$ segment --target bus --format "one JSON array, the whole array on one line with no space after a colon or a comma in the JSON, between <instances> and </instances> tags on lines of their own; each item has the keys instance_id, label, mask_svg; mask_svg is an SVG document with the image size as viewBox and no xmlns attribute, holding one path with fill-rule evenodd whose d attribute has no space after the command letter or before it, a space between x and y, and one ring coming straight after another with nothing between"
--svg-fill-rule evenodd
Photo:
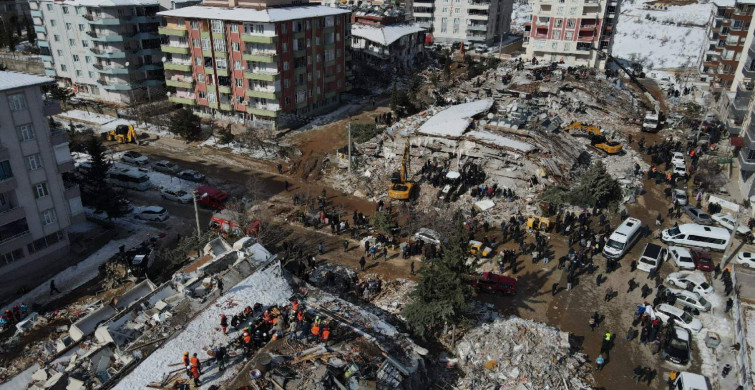
<instances>
[{"instance_id":1,"label":"bus","mask_svg":"<svg viewBox=\"0 0 755 390\"><path fill-rule=\"evenodd\" d=\"M635 218L629 217L618 226L612 234L611 234L606 242L602 252L605 257L611 259L618 259L628 252L635 243L642 235L642 224L640 220Z\"/></svg>"},{"instance_id":2,"label":"bus","mask_svg":"<svg viewBox=\"0 0 755 390\"><path fill-rule=\"evenodd\" d=\"M108 173L107 179L110 184L117 186L139 191L145 191L150 189L153 187L149 177L147 174L138 170L127 168L113 168Z\"/></svg>"},{"instance_id":3,"label":"bus","mask_svg":"<svg viewBox=\"0 0 755 390\"><path fill-rule=\"evenodd\" d=\"M719 227L714 227L688 223L663 230L661 234L661 240L666 243L675 245L697 247L718 251L724 251L728 245L731 238L731 234L727 229Z\"/></svg>"}]
</instances>

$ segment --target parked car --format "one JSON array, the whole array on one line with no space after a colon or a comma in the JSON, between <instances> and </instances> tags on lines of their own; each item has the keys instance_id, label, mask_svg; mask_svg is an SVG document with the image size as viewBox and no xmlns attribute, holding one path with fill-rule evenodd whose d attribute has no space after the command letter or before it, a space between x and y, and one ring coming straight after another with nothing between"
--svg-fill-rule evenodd
<instances>
[{"instance_id":1,"label":"parked car","mask_svg":"<svg viewBox=\"0 0 755 390\"><path fill-rule=\"evenodd\" d=\"M675 202L682 206L686 206L688 203L688 199L686 191L682 189L674 189L672 193L672 203Z\"/></svg>"},{"instance_id":2,"label":"parked car","mask_svg":"<svg viewBox=\"0 0 755 390\"><path fill-rule=\"evenodd\" d=\"M685 213L690 216L695 223L703 225L708 225L712 224L713 220L711 218L709 214L700 209L694 207L690 205L684 207Z\"/></svg>"},{"instance_id":3,"label":"parked car","mask_svg":"<svg viewBox=\"0 0 755 390\"><path fill-rule=\"evenodd\" d=\"M669 246L668 249L667 260L671 259L678 268L685 270L695 270L695 265L692 256L688 249L682 247L676 246Z\"/></svg>"},{"instance_id":4,"label":"parked car","mask_svg":"<svg viewBox=\"0 0 755 390\"><path fill-rule=\"evenodd\" d=\"M473 240L469 240L469 253L472 255L476 255L480 252L480 257L488 257L493 251L493 249L487 246L483 247L483 243L479 241Z\"/></svg>"},{"instance_id":5,"label":"parked car","mask_svg":"<svg viewBox=\"0 0 755 390\"><path fill-rule=\"evenodd\" d=\"M194 170L185 170L178 173L177 176L178 177L182 179L190 181L199 183L204 182L206 176Z\"/></svg>"},{"instance_id":6,"label":"parked car","mask_svg":"<svg viewBox=\"0 0 755 390\"><path fill-rule=\"evenodd\" d=\"M712 221L713 220L723 227L731 231L733 230L735 225L737 225L737 233L743 235L749 234L750 230L746 225L737 224L736 218L730 214L724 213L718 213L711 216Z\"/></svg>"},{"instance_id":7,"label":"parked car","mask_svg":"<svg viewBox=\"0 0 755 390\"><path fill-rule=\"evenodd\" d=\"M651 243L647 243L639 260L637 265L637 269L647 272L649 272L654 269L657 269L662 263L663 259L667 257L666 249L656 244Z\"/></svg>"},{"instance_id":8,"label":"parked car","mask_svg":"<svg viewBox=\"0 0 755 390\"><path fill-rule=\"evenodd\" d=\"M683 164L674 164L673 168L672 173L678 175L678 176L682 176L686 174L687 173L686 166Z\"/></svg>"},{"instance_id":9,"label":"parked car","mask_svg":"<svg viewBox=\"0 0 755 390\"><path fill-rule=\"evenodd\" d=\"M127 151L122 155L121 160L126 163L138 165L146 165L149 161L147 157L138 152L132 151Z\"/></svg>"},{"instance_id":10,"label":"parked car","mask_svg":"<svg viewBox=\"0 0 755 390\"><path fill-rule=\"evenodd\" d=\"M164 187L160 191L162 198L173 201L181 203L188 203L192 202L193 196L189 193L181 189L176 188Z\"/></svg>"},{"instance_id":11,"label":"parked car","mask_svg":"<svg viewBox=\"0 0 755 390\"><path fill-rule=\"evenodd\" d=\"M661 319L665 324L672 318L674 318L674 323L681 327L698 333L703 328L701 321L695 318L690 314L679 308L666 304L660 304L654 307L654 311L657 317Z\"/></svg>"},{"instance_id":12,"label":"parked car","mask_svg":"<svg viewBox=\"0 0 755 390\"><path fill-rule=\"evenodd\" d=\"M679 326L674 326L674 327L667 345L662 356L667 360L673 363L681 365L686 365L690 363L691 339L691 335L689 330Z\"/></svg>"},{"instance_id":13,"label":"parked car","mask_svg":"<svg viewBox=\"0 0 755 390\"><path fill-rule=\"evenodd\" d=\"M148 206L140 208L136 213L135 217L139 219L153 221L164 221L168 219L169 215L167 211L163 207L157 206Z\"/></svg>"},{"instance_id":14,"label":"parked car","mask_svg":"<svg viewBox=\"0 0 755 390\"><path fill-rule=\"evenodd\" d=\"M153 164L153 169L156 171L164 173L172 174L176 172L180 169L178 165L168 161L164 160L157 162Z\"/></svg>"},{"instance_id":15,"label":"parked car","mask_svg":"<svg viewBox=\"0 0 755 390\"><path fill-rule=\"evenodd\" d=\"M706 281L704 276L700 273L695 271L680 271L669 274L666 278L666 282L677 287L691 291L696 292L702 296L709 296L714 292L713 287Z\"/></svg>"},{"instance_id":16,"label":"parked car","mask_svg":"<svg viewBox=\"0 0 755 390\"><path fill-rule=\"evenodd\" d=\"M737 254L736 259L737 263L741 265L746 268L755 268L755 252L742 251Z\"/></svg>"},{"instance_id":17,"label":"parked car","mask_svg":"<svg viewBox=\"0 0 755 390\"><path fill-rule=\"evenodd\" d=\"M228 200L229 196L228 194L216 188L209 186L201 186L196 189L198 199L198 203L202 206L210 208L214 210L222 210L225 206L225 202Z\"/></svg>"},{"instance_id":18,"label":"parked car","mask_svg":"<svg viewBox=\"0 0 755 390\"><path fill-rule=\"evenodd\" d=\"M421 241L427 244L440 245L441 243L441 237L439 233L431 229L425 228L420 228L414 235L415 241Z\"/></svg>"},{"instance_id":19,"label":"parked car","mask_svg":"<svg viewBox=\"0 0 755 390\"><path fill-rule=\"evenodd\" d=\"M489 272L484 272L479 274L471 276L470 280L472 285L476 288L488 292L493 293L497 292L505 294L515 294L517 281L513 278Z\"/></svg>"},{"instance_id":20,"label":"parked car","mask_svg":"<svg viewBox=\"0 0 755 390\"><path fill-rule=\"evenodd\" d=\"M700 311L710 311L712 304L699 294L691 291L673 288L666 288L664 293L668 296L669 294L673 295L676 299L675 303Z\"/></svg>"},{"instance_id":21,"label":"parked car","mask_svg":"<svg viewBox=\"0 0 755 390\"><path fill-rule=\"evenodd\" d=\"M691 250L692 258L695 264L695 268L702 271L706 272L710 272L714 270L715 266L712 259L710 253L706 251L701 249L693 248Z\"/></svg>"},{"instance_id":22,"label":"parked car","mask_svg":"<svg viewBox=\"0 0 755 390\"><path fill-rule=\"evenodd\" d=\"M684 154L680 152L675 152L672 157L671 162L674 165L684 165L685 161Z\"/></svg>"}]
</instances>

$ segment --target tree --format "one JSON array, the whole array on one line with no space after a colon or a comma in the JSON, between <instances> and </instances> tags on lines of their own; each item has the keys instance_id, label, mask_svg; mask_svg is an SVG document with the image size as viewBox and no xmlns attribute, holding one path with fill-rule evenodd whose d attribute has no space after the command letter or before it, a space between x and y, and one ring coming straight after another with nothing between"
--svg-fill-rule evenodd
<instances>
[{"instance_id":1,"label":"tree","mask_svg":"<svg viewBox=\"0 0 755 390\"><path fill-rule=\"evenodd\" d=\"M67 106L68 102L74 95L74 93L71 89L62 87L54 83L43 86L42 88L44 93L49 93L52 99L59 101L65 106Z\"/></svg>"},{"instance_id":2,"label":"tree","mask_svg":"<svg viewBox=\"0 0 755 390\"><path fill-rule=\"evenodd\" d=\"M696 173L696 181L699 182L701 187L707 191L714 191L725 185L727 181L727 179L723 172L722 167L712 158L699 159L698 167Z\"/></svg>"},{"instance_id":3,"label":"tree","mask_svg":"<svg viewBox=\"0 0 755 390\"><path fill-rule=\"evenodd\" d=\"M91 166L88 173L84 176L81 183L82 193L82 201L96 210L107 212L109 222L115 218L119 218L125 214L124 203L124 198L122 192L114 189L107 180L107 174L111 165L106 159L106 149L99 137L91 136L86 143L86 150L91 158Z\"/></svg>"},{"instance_id":4,"label":"tree","mask_svg":"<svg viewBox=\"0 0 755 390\"><path fill-rule=\"evenodd\" d=\"M199 117L191 111L185 108L176 111L171 117L172 120L169 127L169 131L180 136L189 141L197 139L201 133L201 121Z\"/></svg>"},{"instance_id":5,"label":"tree","mask_svg":"<svg viewBox=\"0 0 755 390\"><path fill-rule=\"evenodd\" d=\"M469 277L477 264L467 264L468 254L468 236L461 217L458 213L455 219L455 233L450 239L441 259L437 260L421 269L417 285L410 294L411 302L403 308L402 313L410 329L416 336L426 340L447 324L461 322L467 319L469 307L466 300L474 293L472 286L469 282Z\"/></svg>"},{"instance_id":6,"label":"tree","mask_svg":"<svg viewBox=\"0 0 755 390\"><path fill-rule=\"evenodd\" d=\"M394 225L389 214L385 212L379 212L374 213L370 218L370 223L375 230L386 235L391 235L391 230Z\"/></svg>"},{"instance_id":7,"label":"tree","mask_svg":"<svg viewBox=\"0 0 755 390\"><path fill-rule=\"evenodd\" d=\"M605 207L612 203L620 200L623 194L619 182L608 174L605 167L600 160L589 167L580 177L576 186L571 189L571 200L573 204L588 204L592 206Z\"/></svg>"}]
</instances>

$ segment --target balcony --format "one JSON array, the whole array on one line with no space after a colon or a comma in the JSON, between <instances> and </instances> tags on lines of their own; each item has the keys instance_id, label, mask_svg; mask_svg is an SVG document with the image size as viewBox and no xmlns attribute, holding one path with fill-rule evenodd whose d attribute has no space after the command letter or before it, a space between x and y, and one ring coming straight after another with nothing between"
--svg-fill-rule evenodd
<instances>
[{"instance_id":1,"label":"balcony","mask_svg":"<svg viewBox=\"0 0 755 390\"><path fill-rule=\"evenodd\" d=\"M273 63L277 62L278 58L274 51L269 52L245 53L243 56L243 60L248 61L260 62L265 63Z\"/></svg>"},{"instance_id":2,"label":"balcony","mask_svg":"<svg viewBox=\"0 0 755 390\"><path fill-rule=\"evenodd\" d=\"M597 25L593 24L588 24L584 25L580 25L579 29L583 31L593 31L596 29Z\"/></svg>"},{"instance_id":3,"label":"balcony","mask_svg":"<svg viewBox=\"0 0 755 390\"><path fill-rule=\"evenodd\" d=\"M46 34L47 32L46 27L44 26L39 26L35 25L34 27L34 31L37 33L41 33Z\"/></svg>"},{"instance_id":4,"label":"balcony","mask_svg":"<svg viewBox=\"0 0 755 390\"><path fill-rule=\"evenodd\" d=\"M107 90L121 91L125 91L133 89L131 84L127 82L118 82L114 81L98 80L97 82L98 86Z\"/></svg>"},{"instance_id":5,"label":"balcony","mask_svg":"<svg viewBox=\"0 0 755 390\"><path fill-rule=\"evenodd\" d=\"M474 24L472 25L467 25L467 30L476 31L487 31L487 25L485 24Z\"/></svg>"},{"instance_id":6,"label":"balcony","mask_svg":"<svg viewBox=\"0 0 755 390\"><path fill-rule=\"evenodd\" d=\"M74 199L81 196L80 189L78 185L70 185L65 188L64 193L65 198L69 200Z\"/></svg>"},{"instance_id":7,"label":"balcony","mask_svg":"<svg viewBox=\"0 0 755 390\"><path fill-rule=\"evenodd\" d=\"M107 74L127 74L130 72L129 68L123 67L103 66L105 65L99 64L92 65L96 70L98 73Z\"/></svg>"},{"instance_id":8,"label":"balcony","mask_svg":"<svg viewBox=\"0 0 755 390\"><path fill-rule=\"evenodd\" d=\"M423 8L432 8L434 7L434 3L430 2L414 2L413 5L414 8L418 8L416 7Z\"/></svg>"},{"instance_id":9,"label":"balcony","mask_svg":"<svg viewBox=\"0 0 755 390\"><path fill-rule=\"evenodd\" d=\"M9 160L10 157L9 150L7 147L2 144L0 144L0 162L4 161Z\"/></svg>"},{"instance_id":10,"label":"balcony","mask_svg":"<svg viewBox=\"0 0 755 390\"><path fill-rule=\"evenodd\" d=\"M165 62L164 65L164 69L167 70L172 70L186 72L190 72L192 66L190 62Z\"/></svg>"},{"instance_id":11,"label":"balcony","mask_svg":"<svg viewBox=\"0 0 755 390\"><path fill-rule=\"evenodd\" d=\"M42 11L38 10L32 10L31 9L30 14L32 17L43 18Z\"/></svg>"},{"instance_id":12,"label":"balcony","mask_svg":"<svg viewBox=\"0 0 755 390\"><path fill-rule=\"evenodd\" d=\"M743 76L746 78L750 78L751 79L755 78L755 64L751 64L749 65L745 64L742 69Z\"/></svg>"},{"instance_id":13,"label":"balcony","mask_svg":"<svg viewBox=\"0 0 755 390\"><path fill-rule=\"evenodd\" d=\"M25 217L25 213L24 208L16 204L12 204L11 206L4 209L0 209L0 221L8 222L12 221L16 221Z\"/></svg>"},{"instance_id":14,"label":"balcony","mask_svg":"<svg viewBox=\"0 0 755 390\"><path fill-rule=\"evenodd\" d=\"M92 54L96 57L101 58L107 58L111 59L124 58L126 57L126 52L122 51L110 50L106 50L101 48L95 47L90 47L89 49Z\"/></svg>"},{"instance_id":15,"label":"balcony","mask_svg":"<svg viewBox=\"0 0 755 390\"><path fill-rule=\"evenodd\" d=\"M270 81L274 81L278 80L280 76L277 71L273 72L262 72L257 70L253 71L248 70L244 73L244 77L248 79L257 80Z\"/></svg>"},{"instance_id":16,"label":"balcony","mask_svg":"<svg viewBox=\"0 0 755 390\"><path fill-rule=\"evenodd\" d=\"M480 0L469 0L468 3L468 9L482 9L487 10L490 6L490 1Z\"/></svg>"},{"instance_id":17,"label":"balcony","mask_svg":"<svg viewBox=\"0 0 755 390\"><path fill-rule=\"evenodd\" d=\"M744 147L738 154L738 160L741 170L751 172L755 171L755 160L747 160L747 155L750 151Z\"/></svg>"},{"instance_id":18,"label":"balcony","mask_svg":"<svg viewBox=\"0 0 755 390\"><path fill-rule=\"evenodd\" d=\"M194 82L193 78L189 77L181 78L173 77L175 78L166 79L166 85L168 86L180 88L186 88L188 89L193 88Z\"/></svg>"},{"instance_id":19,"label":"balcony","mask_svg":"<svg viewBox=\"0 0 755 390\"><path fill-rule=\"evenodd\" d=\"M11 177L4 179L0 179L0 193L3 193L8 192L17 188L17 182L15 177Z\"/></svg>"},{"instance_id":20,"label":"balcony","mask_svg":"<svg viewBox=\"0 0 755 390\"><path fill-rule=\"evenodd\" d=\"M273 106L259 105L251 105L247 107L247 113L255 115L270 117L277 117L279 109Z\"/></svg>"},{"instance_id":21,"label":"balcony","mask_svg":"<svg viewBox=\"0 0 755 390\"><path fill-rule=\"evenodd\" d=\"M187 30L177 25L169 25L164 27L159 27L158 32L162 35L182 37L187 37Z\"/></svg>"},{"instance_id":22,"label":"balcony","mask_svg":"<svg viewBox=\"0 0 755 390\"><path fill-rule=\"evenodd\" d=\"M184 46L174 45L161 45L161 48L162 52L176 54L181 54L188 55L190 51L188 45Z\"/></svg>"},{"instance_id":23,"label":"balcony","mask_svg":"<svg viewBox=\"0 0 755 390\"><path fill-rule=\"evenodd\" d=\"M274 89L268 90L255 89L246 91L246 96L274 100L279 100L278 93Z\"/></svg>"},{"instance_id":24,"label":"balcony","mask_svg":"<svg viewBox=\"0 0 755 390\"><path fill-rule=\"evenodd\" d=\"M32 242L32 237L30 232L28 226L24 227L21 227L25 230L20 230L14 234L4 235L0 235L0 252L6 253L13 250Z\"/></svg>"},{"instance_id":25,"label":"balcony","mask_svg":"<svg viewBox=\"0 0 755 390\"><path fill-rule=\"evenodd\" d=\"M218 92L226 94L230 94L231 93L231 89L230 85L218 85L217 88Z\"/></svg>"},{"instance_id":26,"label":"balcony","mask_svg":"<svg viewBox=\"0 0 755 390\"><path fill-rule=\"evenodd\" d=\"M183 97L175 96L169 96L168 100L171 102L186 105L192 106L196 105L196 102L194 98Z\"/></svg>"},{"instance_id":27,"label":"balcony","mask_svg":"<svg viewBox=\"0 0 755 390\"><path fill-rule=\"evenodd\" d=\"M54 146L54 145L58 145L69 142L68 137L65 131L61 130L50 131L50 144Z\"/></svg>"},{"instance_id":28,"label":"balcony","mask_svg":"<svg viewBox=\"0 0 755 390\"><path fill-rule=\"evenodd\" d=\"M276 42L276 36L251 35L246 33L241 35L241 40L245 42L255 43L272 44Z\"/></svg>"},{"instance_id":29,"label":"balcony","mask_svg":"<svg viewBox=\"0 0 755 390\"><path fill-rule=\"evenodd\" d=\"M90 30L85 33L94 41L101 42L123 42L128 34L120 35L122 34L109 34L97 33L96 31Z\"/></svg>"},{"instance_id":30,"label":"balcony","mask_svg":"<svg viewBox=\"0 0 755 390\"><path fill-rule=\"evenodd\" d=\"M85 18L89 20L89 24L94 25L102 25L115 26L124 24L128 22L128 19L124 18L125 19L117 18L104 18L94 19L96 18L89 19L85 14Z\"/></svg>"}]
</instances>

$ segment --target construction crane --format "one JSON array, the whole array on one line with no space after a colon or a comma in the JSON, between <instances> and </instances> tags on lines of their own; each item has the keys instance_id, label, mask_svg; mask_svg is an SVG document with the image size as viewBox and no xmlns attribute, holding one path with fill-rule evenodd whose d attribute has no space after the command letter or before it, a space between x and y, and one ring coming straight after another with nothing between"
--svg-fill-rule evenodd
<instances>
[{"instance_id":1,"label":"construction crane","mask_svg":"<svg viewBox=\"0 0 755 390\"><path fill-rule=\"evenodd\" d=\"M391 183L388 190L389 198L399 200L406 200L410 199L413 193L415 183L411 182L407 180L408 167L410 160L410 147L409 138L407 138L401 164L400 172L394 172L391 179Z\"/></svg>"},{"instance_id":2,"label":"construction crane","mask_svg":"<svg viewBox=\"0 0 755 390\"><path fill-rule=\"evenodd\" d=\"M107 141L115 141L120 144L127 143L136 143L137 135L132 125L118 125L115 129L108 132L107 135Z\"/></svg>"}]
</instances>

